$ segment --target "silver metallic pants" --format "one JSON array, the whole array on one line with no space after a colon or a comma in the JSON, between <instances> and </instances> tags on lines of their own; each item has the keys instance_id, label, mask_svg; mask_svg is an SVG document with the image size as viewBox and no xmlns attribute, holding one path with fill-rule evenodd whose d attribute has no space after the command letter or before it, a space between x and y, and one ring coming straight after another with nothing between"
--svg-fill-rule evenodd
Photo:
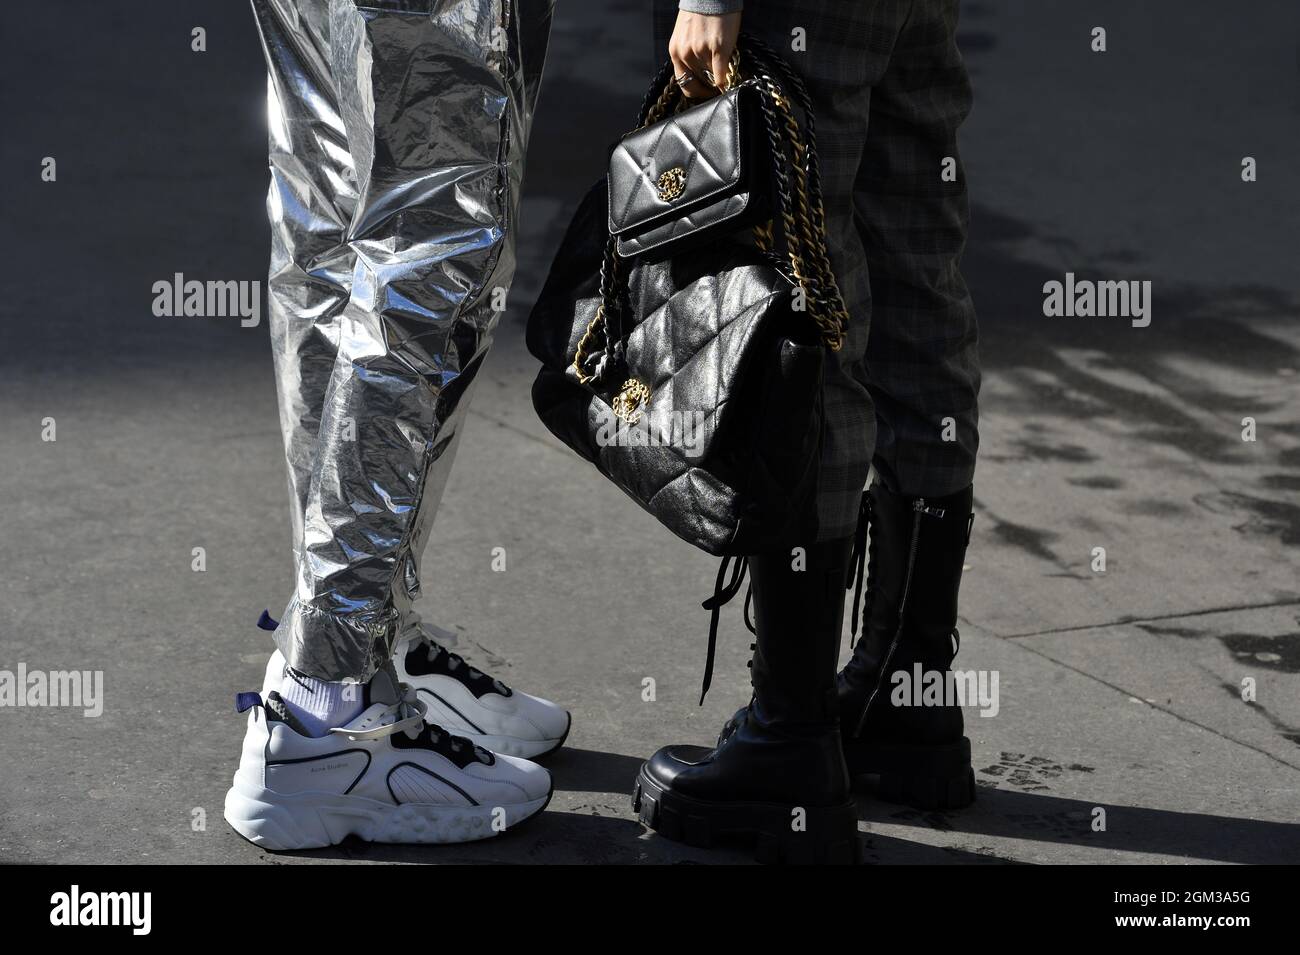
<instances>
[{"instance_id":1,"label":"silver metallic pants","mask_svg":"<svg viewBox=\"0 0 1300 955\"><path fill-rule=\"evenodd\" d=\"M418 625L411 603L418 594L422 550L448 476L476 375L487 353L514 269L513 239L529 128L541 77L554 0L253 0L269 71L268 100L271 184L268 199L272 244L268 297L280 412L292 500L297 584L275 637L290 665L321 680L365 680L388 659L398 638Z\"/></svg>"}]
</instances>

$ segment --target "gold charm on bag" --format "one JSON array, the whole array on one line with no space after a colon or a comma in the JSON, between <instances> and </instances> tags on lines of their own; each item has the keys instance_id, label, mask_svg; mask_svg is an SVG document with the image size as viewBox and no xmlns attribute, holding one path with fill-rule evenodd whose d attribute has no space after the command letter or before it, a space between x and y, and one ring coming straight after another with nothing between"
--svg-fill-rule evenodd
<instances>
[{"instance_id":1,"label":"gold charm on bag","mask_svg":"<svg viewBox=\"0 0 1300 955\"><path fill-rule=\"evenodd\" d=\"M650 396L650 388L636 379L628 379L623 385L618 394L611 400L611 409L616 416L631 425L637 424L641 418Z\"/></svg>"},{"instance_id":2,"label":"gold charm on bag","mask_svg":"<svg viewBox=\"0 0 1300 955\"><path fill-rule=\"evenodd\" d=\"M658 197L661 201L670 202L681 196L684 191L686 179L685 169L678 167L674 167L661 174L656 181L658 192Z\"/></svg>"}]
</instances>

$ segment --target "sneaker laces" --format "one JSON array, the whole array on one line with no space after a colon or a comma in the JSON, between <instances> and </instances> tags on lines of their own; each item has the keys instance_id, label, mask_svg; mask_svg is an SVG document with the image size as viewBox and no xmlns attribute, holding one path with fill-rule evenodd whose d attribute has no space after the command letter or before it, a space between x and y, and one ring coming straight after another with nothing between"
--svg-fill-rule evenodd
<instances>
[{"instance_id":1,"label":"sneaker laces","mask_svg":"<svg viewBox=\"0 0 1300 955\"><path fill-rule=\"evenodd\" d=\"M495 757L487 750L464 737L458 736L435 724L426 722L427 704L418 698L417 689L403 682L400 686L402 693L400 698L387 706L379 715L380 724L365 730L347 727L332 728L329 732L354 740L376 740L402 733L418 747L425 746L443 753L462 765L472 760L490 765L495 762ZM467 749L469 756L461 759Z\"/></svg>"},{"instance_id":2,"label":"sneaker laces","mask_svg":"<svg viewBox=\"0 0 1300 955\"><path fill-rule=\"evenodd\" d=\"M488 684L491 690L503 696L511 695L511 689L500 680L492 677L474 667L457 654L439 644L426 634L422 633L417 639L427 645L427 659L430 664L435 664L441 656L445 655L446 667L449 673L460 678L457 672L462 666L466 668L465 682L472 684Z\"/></svg>"}]
</instances>

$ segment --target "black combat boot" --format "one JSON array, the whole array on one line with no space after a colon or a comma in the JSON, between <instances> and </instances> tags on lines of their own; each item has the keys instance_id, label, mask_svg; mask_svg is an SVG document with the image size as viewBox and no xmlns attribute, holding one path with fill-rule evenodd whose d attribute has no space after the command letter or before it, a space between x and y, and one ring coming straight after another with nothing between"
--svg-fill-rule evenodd
<instances>
[{"instance_id":1,"label":"black combat boot","mask_svg":"<svg viewBox=\"0 0 1300 955\"><path fill-rule=\"evenodd\" d=\"M796 571L790 550L767 553L750 558L757 639L752 665L753 701L714 748L680 745L661 748L640 770L632 802L643 823L668 838L703 847L732 836L756 841L759 861L818 864L856 862L858 853L857 820L841 745L835 679L851 538L808 546L805 567Z\"/></svg>"},{"instance_id":2,"label":"black combat boot","mask_svg":"<svg viewBox=\"0 0 1300 955\"><path fill-rule=\"evenodd\" d=\"M948 702L940 705L896 705L895 697L913 699L908 690L919 675L932 671L947 674L957 650L957 597L972 518L972 487L943 498L909 498L894 494L876 481L864 497L864 527L859 528L857 553L861 561L866 526L871 531L862 632L852 657L836 679L846 760L855 783L864 777L878 777L876 791L882 798L926 809L956 809L970 804L975 797L970 744L965 736L961 707Z\"/></svg>"}]
</instances>

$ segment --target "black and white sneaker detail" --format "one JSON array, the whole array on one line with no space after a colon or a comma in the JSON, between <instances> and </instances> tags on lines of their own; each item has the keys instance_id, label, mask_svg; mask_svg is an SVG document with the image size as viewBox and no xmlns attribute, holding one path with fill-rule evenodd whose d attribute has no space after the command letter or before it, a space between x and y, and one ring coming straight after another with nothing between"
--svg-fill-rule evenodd
<instances>
[{"instance_id":1,"label":"black and white sneaker detail","mask_svg":"<svg viewBox=\"0 0 1300 955\"><path fill-rule=\"evenodd\" d=\"M570 714L554 703L512 688L470 665L459 656L424 635L399 644L394 661L400 679L415 688L421 701L427 705L428 719L495 752L533 759L552 753L559 748L567 737L571 723Z\"/></svg>"},{"instance_id":2,"label":"black and white sneaker detail","mask_svg":"<svg viewBox=\"0 0 1300 955\"><path fill-rule=\"evenodd\" d=\"M539 814L550 800L553 787L549 772L528 760L496 754L426 721L425 707L413 688L399 685L388 671L380 671L364 688L365 709L357 718L319 738L305 735L277 694L239 693L237 708L250 711L240 764L224 803L224 818L240 834L261 847L276 851L323 848L354 834L365 841L391 843L461 843L494 837Z\"/></svg>"},{"instance_id":3,"label":"black and white sneaker detail","mask_svg":"<svg viewBox=\"0 0 1300 955\"><path fill-rule=\"evenodd\" d=\"M399 680L415 689L421 702L426 705L428 721L497 753L536 760L561 748L571 728L571 714L553 702L512 688L476 668L432 639L427 632L398 642L393 661ZM262 693L263 699L278 686L285 670L285 658L276 649L267 664ZM258 625L264 630L275 631L276 622L264 611Z\"/></svg>"}]
</instances>

